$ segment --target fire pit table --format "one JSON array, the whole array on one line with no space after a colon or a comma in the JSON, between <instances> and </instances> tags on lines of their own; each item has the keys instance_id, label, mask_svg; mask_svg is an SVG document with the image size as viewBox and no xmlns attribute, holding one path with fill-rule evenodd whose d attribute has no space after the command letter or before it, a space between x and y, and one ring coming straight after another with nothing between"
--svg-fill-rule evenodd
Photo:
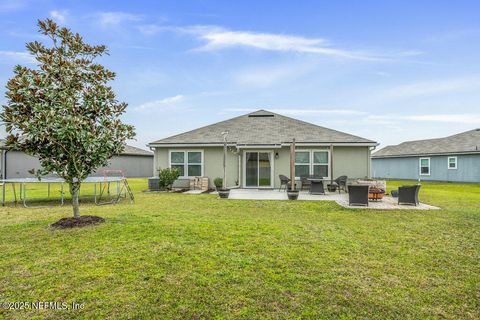
<instances>
[{"instance_id":1,"label":"fire pit table","mask_svg":"<svg viewBox=\"0 0 480 320\"><path fill-rule=\"evenodd\" d=\"M321 178L308 178L307 181L308 179L311 183L310 190L310 194L323 194L324 196L325 192L323 183L323 179Z\"/></svg>"},{"instance_id":2,"label":"fire pit table","mask_svg":"<svg viewBox=\"0 0 480 320\"><path fill-rule=\"evenodd\" d=\"M385 191L381 189L375 188L370 188L369 191L368 196L369 200L374 201L382 200L385 194Z\"/></svg>"}]
</instances>

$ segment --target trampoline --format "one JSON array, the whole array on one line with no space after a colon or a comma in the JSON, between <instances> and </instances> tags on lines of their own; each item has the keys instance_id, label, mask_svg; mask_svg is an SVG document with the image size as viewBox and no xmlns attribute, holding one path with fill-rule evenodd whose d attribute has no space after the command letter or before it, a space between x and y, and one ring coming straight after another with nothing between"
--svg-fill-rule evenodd
<instances>
[{"instance_id":1,"label":"trampoline","mask_svg":"<svg viewBox=\"0 0 480 320\"><path fill-rule=\"evenodd\" d=\"M14 204L18 203L17 198L16 185L19 184L19 197L22 202L24 207L29 208L39 208L63 206L65 198L64 186L66 183L64 179L58 178L51 178L47 177L42 179L32 178L22 178L6 179L0 180L2 184L2 206L5 206L5 197L6 185L11 184L14 196ZM121 198L129 198L132 203L135 200L126 178L122 176L105 176L103 177L88 177L82 181L82 184L93 184L93 198L96 205L114 204L120 202ZM55 205L41 206L32 206L28 204L27 193L28 189L27 186L33 184L47 184L47 198L50 198L52 184L60 184L60 195L59 204Z\"/></svg>"}]
</instances>

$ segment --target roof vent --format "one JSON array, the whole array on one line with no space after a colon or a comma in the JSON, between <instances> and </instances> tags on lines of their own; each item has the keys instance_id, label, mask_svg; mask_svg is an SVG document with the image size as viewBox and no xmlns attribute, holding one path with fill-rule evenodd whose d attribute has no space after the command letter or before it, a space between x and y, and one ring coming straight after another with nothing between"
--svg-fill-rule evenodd
<instances>
[{"instance_id":1,"label":"roof vent","mask_svg":"<svg viewBox=\"0 0 480 320\"><path fill-rule=\"evenodd\" d=\"M258 110L258 111L248 114L248 117L274 117L274 114L270 112L263 110Z\"/></svg>"},{"instance_id":2,"label":"roof vent","mask_svg":"<svg viewBox=\"0 0 480 320\"><path fill-rule=\"evenodd\" d=\"M274 115L272 114L250 114L252 115L248 115L248 117L274 117Z\"/></svg>"}]
</instances>

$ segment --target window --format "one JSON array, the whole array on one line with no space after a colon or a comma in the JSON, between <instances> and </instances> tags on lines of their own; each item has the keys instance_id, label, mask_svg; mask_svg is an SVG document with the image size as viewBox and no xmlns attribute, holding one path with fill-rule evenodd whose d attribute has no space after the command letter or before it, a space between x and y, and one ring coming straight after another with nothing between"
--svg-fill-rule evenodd
<instances>
[{"instance_id":1,"label":"window","mask_svg":"<svg viewBox=\"0 0 480 320\"><path fill-rule=\"evenodd\" d=\"M448 169L457 169L457 157L448 157Z\"/></svg>"},{"instance_id":2,"label":"window","mask_svg":"<svg viewBox=\"0 0 480 320\"><path fill-rule=\"evenodd\" d=\"M310 174L310 152L308 151L297 151L295 154L295 177L299 177Z\"/></svg>"},{"instance_id":3,"label":"window","mask_svg":"<svg viewBox=\"0 0 480 320\"><path fill-rule=\"evenodd\" d=\"M203 176L203 151L170 151L170 168L176 168L180 170L180 177L186 177Z\"/></svg>"},{"instance_id":4,"label":"window","mask_svg":"<svg viewBox=\"0 0 480 320\"><path fill-rule=\"evenodd\" d=\"M296 151L295 156L295 177L299 178L302 176L313 175L320 176L325 178L329 177L329 150L306 150L304 151Z\"/></svg>"},{"instance_id":5,"label":"window","mask_svg":"<svg viewBox=\"0 0 480 320\"><path fill-rule=\"evenodd\" d=\"M430 175L430 158L420 158L420 175Z\"/></svg>"},{"instance_id":6,"label":"window","mask_svg":"<svg viewBox=\"0 0 480 320\"><path fill-rule=\"evenodd\" d=\"M328 171L329 157L329 153L325 151L313 151L313 164L312 162L313 170L313 175L324 177L328 177L329 175Z\"/></svg>"},{"instance_id":7,"label":"window","mask_svg":"<svg viewBox=\"0 0 480 320\"><path fill-rule=\"evenodd\" d=\"M184 171L185 165L185 153L183 152L171 152L170 155L170 166L171 168L175 168L180 170L180 176L184 176L185 169Z\"/></svg>"}]
</instances>

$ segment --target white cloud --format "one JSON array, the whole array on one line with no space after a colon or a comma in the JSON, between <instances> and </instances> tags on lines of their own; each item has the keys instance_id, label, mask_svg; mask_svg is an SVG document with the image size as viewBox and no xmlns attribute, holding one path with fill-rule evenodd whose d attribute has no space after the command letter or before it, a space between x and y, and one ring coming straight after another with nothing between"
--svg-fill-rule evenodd
<instances>
[{"instance_id":1,"label":"white cloud","mask_svg":"<svg viewBox=\"0 0 480 320\"><path fill-rule=\"evenodd\" d=\"M98 22L101 26L106 27L114 27L119 25L125 22L133 22L142 20L141 16L123 12L100 12L95 15L96 20L98 18Z\"/></svg>"},{"instance_id":2,"label":"white cloud","mask_svg":"<svg viewBox=\"0 0 480 320\"><path fill-rule=\"evenodd\" d=\"M136 111L146 111L158 109L163 109L175 107L182 101L186 98L182 95L176 95L174 96L165 98L148 102L142 104L135 108Z\"/></svg>"},{"instance_id":3,"label":"white cloud","mask_svg":"<svg viewBox=\"0 0 480 320\"><path fill-rule=\"evenodd\" d=\"M363 60L381 61L385 61L422 54L421 52L412 50L387 54L382 54L363 51L352 50L337 48L331 45L326 39L320 38L310 38L299 36L281 34L231 30L217 26L194 26L180 27L149 25L139 27L140 32L150 35L165 31L170 31L191 34L206 44L196 49L198 51L210 51L236 47L254 48L260 50L302 53L328 56L337 58Z\"/></svg>"},{"instance_id":4,"label":"white cloud","mask_svg":"<svg viewBox=\"0 0 480 320\"><path fill-rule=\"evenodd\" d=\"M149 24L151 25L142 25L137 27L140 32L146 35L153 35L158 33L165 29L164 28L160 26L153 24Z\"/></svg>"},{"instance_id":5,"label":"white cloud","mask_svg":"<svg viewBox=\"0 0 480 320\"><path fill-rule=\"evenodd\" d=\"M451 30L440 34L436 34L429 37L425 39L425 42L430 43L442 43L447 42L454 41L465 38L477 38L480 34L480 29L478 28L469 28L467 29L463 29Z\"/></svg>"},{"instance_id":6,"label":"white cloud","mask_svg":"<svg viewBox=\"0 0 480 320\"><path fill-rule=\"evenodd\" d=\"M0 12L6 12L19 10L24 8L27 7L28 3L28 1L24 0L4 0L0 1Z\"/></svg>"},{"instance_id":7,"label":"white cloud","mask_svg":"<svg viewBox=\"0 0 480 320\"><path fill-rule=\"evenodd\" d=\"M271 66L261 66L244 70L241 71L234 75L234 81L240 85L244 85L260 87L266 87L283 80L288 79L288 81L292 81L297 78L311 71L314 66L305 64L298 65L293 63L283 64Z\"/></svg>"},{"instance_id":8,"label":"white cloud","mask_svg":"<svg viewBox=\"0 0 480 320\"><path fill-rule=\"evenodd\" d=\"M65 23L67 19L68 14L68 10L54 10L50 12L50 17L57 22L61 23Z\"/></svg>"},{"instance_id":9,"label":"white cloud","mask_svg":"<svg viewBox=\"0 0 480 320\"><path fill-rule=\"evenodd\" d=\"M267 108L267 110L276 113L284 115L296 116L307 115L329 115L336 116L334 115L354 116L363 115L367 113L365 112L348 109L337 109L333 108L329 109L317 109L311 108L307 109L299 108L285 108L279 109L275 108L271 109L272 108ZM224 111L231 112L252 112L258 110L258 108L229 108Z\"/></svg>"},{"instance_id":10,"label":"white cloud","mask_svg":"<svg viewBox=\"0 0 480 320\"><path fill-rule=\"evenodd\" d=\"M341 58L369 60L376 60L380 58L366 53L352 51L334 48L330 46L326 40L321 38L307 38L299 36L295 36L279 34L250 32L246 31L233 31L219 27L203 26L197 26L193 27L185 28L182 30L195 35L200 39L207 43L198 49L206 51L223 49L233 47L247 47L271 51L278 51L317 54Z\"/></svg>"},{"instance_id":11,"label":"white cloud","mask_svg":"<svg viewBox=\"0 0 480 320\"><path fill-rule=\"evenodd\" d=\"M442 80L438 80L419 82L397 86L383 92L382 96L386 98L408 98L422 96L429 96L453 92L466 91L476 89L480 89L480 77L464 77L462 78L458 78Z\"/></svg>"},{"instance_id":12,"label":"white cloud","mask_svg":"<svg viewBox=\"0 0 480 320\"><path fill-rule=\"evenodd\" d=\"M379 71L375 72L375 75L382 77L390 77L391 75L390 73L382 71Z\"/></svg>"},{"instance_id":13,"label":"white cloud","mask_svg":"<svg viewBox=\"0 0 480 320\"><path fill-rule=\"evenodd\" d=\"M480 114L427 114L425 115L374 115L368 116L368 120L378 121L376 120L385 121L396 121L394 122L402 121L423 122L446 123L476 124L480 124Z\"/></svg>"},{"instance_id":14,"label":"white cloud","mask_svg":"<svg viewBox=\"0 0 480 320\"><path fill-rule=\"evenodd\" d=\"M35 58L31 54L27 52L9 51L0 51L0 57L2 57L1 61L2 60L6 59L11 61L15 63L23 63L32 64L36 62Z\"/></svg>"}]
</instances>

